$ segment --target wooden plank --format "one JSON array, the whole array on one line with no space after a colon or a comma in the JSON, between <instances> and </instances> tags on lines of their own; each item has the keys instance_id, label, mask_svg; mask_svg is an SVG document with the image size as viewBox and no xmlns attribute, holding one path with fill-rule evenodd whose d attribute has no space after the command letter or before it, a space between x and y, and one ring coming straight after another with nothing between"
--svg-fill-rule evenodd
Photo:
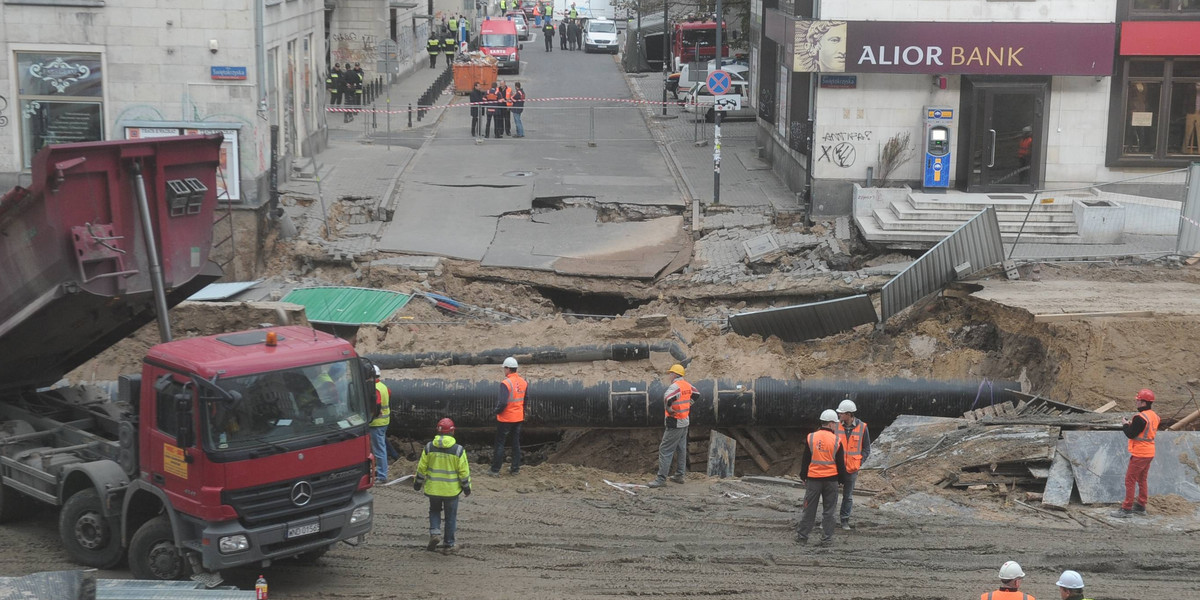
<instances>
[{"instance_id":1,"label":"wooden plank","mask_svg":"<svg viewBox=\"0 0 1200 600\"><path fill-rule=\"evenodd\" d=\"M1198 410L1188 415L1167 429L1175 431L1183 430L1190 426L1195 422L1200 419L1200 410Z\"/></svg>"},{"instance_id":2,"label":"wooden plank","mask_svg":"<svg viewBox=\"0 0 1200 600\"><path fill-rule=\"evenodd\" d=\"M1118 403L1115 401L1111 401L1106 404L1095 410L1094 412L1099 413L1104 413L1116 407Z\"/></svg>"},{"instance_id":3,"label":"wooden plank","mask_svg":"<svg viewBox=\"0 0 1200 600\"><path fill-rule=\"evenodd\" d=\"M733 438L741 449L745 451L755 463L764 473L768 472L770 468L770 464L762 455L739 430L735 429L730 431Z\"/></svg>"},{"instance_id":4,"label":"wooden plank","mask_svg":"<svg viewBox=\"0 0 1200 600\"><path fill-rule=\"evenodd\" d=\"M1200 251L1189 258L1184 260L1184 264L1190 266L1194 265L1198 262L1200 262Z\"/></svg>"},{"instance_id":5,"label":"wooden plank","mask_svg":"<svg viewBox=\"0 0 1200 600\"><path fill-rule=\"evenodd\" d=\"M710 433L708 459L706 473L710 476L725 478L734 476L734 468L737 446L735 440L713 429Z\"/></svg>"},{"instance_id":6,"label":"wooden plank","mask_svg":"<svg viewBox=\"0 0 1200 600\"><path fill-rule=\"evenodd\" d=\"M978 420L974 410L963 413L963 418L970 422L973 422Z\"/></svg>"},{"instance_id":7,"label":"wooden plank","mask_svg":"<svg viewBox=\"0 0 1200 600\"><path fill-rule=\"evenodd\" d=\"M1150 317L1154 316L1154 311L1115 311L1093 312L1067 313L1059 313L1041 314L1035 315L1035 322L1040 323L1047 323L1068 321L1075 320L1084 320L1094 318L1114 317L1131 318Z\"/></svg>"},{"instance_id":8,"label":"wooden plank","mask_svg":"<svg viewBox=\"0 0 1200 600\"><path fill-rule=\"evenodd\" d=\"M796 488L801 488L805 487L804 482L780 477L758 476L746 476L741 478L742 482L786 486Z\"/></svg>"},{"instance_id":9,"label":"wooden plank","mask_svg":"<svg viewBox=\"0 0 1200 600\"><path fill-rule=\"evenodd\" d=\"M748 434L753 441L772 463L780 461L780 456L778 453L766 439L764 435L756 428L749 428L742 431Z\"/></svg>"}]
</instances>

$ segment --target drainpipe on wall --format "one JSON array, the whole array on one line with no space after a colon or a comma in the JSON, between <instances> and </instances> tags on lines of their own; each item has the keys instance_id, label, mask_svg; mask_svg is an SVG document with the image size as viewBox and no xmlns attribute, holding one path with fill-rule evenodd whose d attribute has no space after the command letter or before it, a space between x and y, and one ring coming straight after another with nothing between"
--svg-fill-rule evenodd
<instances>
[{"instance_id":1,"label":"drainpipe on wall","mask_svg":"<svg viewBox=\"0 0 1200 600\"><path fill-rule=\"evenodd\" d=\"M264 37L265 17L264 0L255 0L255 30L257 86L258 108L258 117L267 121L267 113L266 72L265 44Z\"/></svg>"}]
</instances>

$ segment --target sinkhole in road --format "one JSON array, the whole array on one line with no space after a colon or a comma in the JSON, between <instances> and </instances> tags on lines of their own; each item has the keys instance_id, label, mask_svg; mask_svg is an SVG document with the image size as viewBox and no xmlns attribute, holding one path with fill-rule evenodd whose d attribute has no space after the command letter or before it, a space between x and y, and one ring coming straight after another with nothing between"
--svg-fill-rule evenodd
<instances>
[{"instance_id":1,"label":"sinkhole in road","mask_svg":"<svg viewBox=\"0 0 1200 600\"><path fill-rule=\"evenodd\" d=\"M544 297L550 300L557 308L565 313L571 313L587 315L620 316L629 310L645 304L648 300L632 300L619 294L599 293L581 293L545 287L537 287L537 291Z\"/></svg>"}]
</instances>

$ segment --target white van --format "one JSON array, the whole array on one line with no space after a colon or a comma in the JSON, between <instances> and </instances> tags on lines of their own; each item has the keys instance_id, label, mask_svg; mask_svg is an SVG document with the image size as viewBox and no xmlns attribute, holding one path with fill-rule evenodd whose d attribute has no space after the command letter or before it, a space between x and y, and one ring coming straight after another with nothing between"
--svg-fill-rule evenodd
<instances>
[{"instance_id":1,"label":"white van","mask_svg":"<svg viewBox=\"0 0 1200 600\"><path fill-rule=\"evenodd\" d=\"M583 34L583 43L585 52L604 51L614 54L618 54L617 29L615 21L608 19L590 19L586 22Z\"/></svg>"}]
</instances>

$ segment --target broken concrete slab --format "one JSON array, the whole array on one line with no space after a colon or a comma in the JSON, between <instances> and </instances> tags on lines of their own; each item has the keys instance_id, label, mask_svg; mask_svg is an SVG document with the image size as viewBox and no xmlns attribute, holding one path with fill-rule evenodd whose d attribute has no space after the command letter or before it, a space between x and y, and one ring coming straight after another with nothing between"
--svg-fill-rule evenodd
<instances>
[{"instance_id":1,"label":"broken concrete slab","mask_svg":"<svg viewBox=\"0 0 1200 600\"><path fill-rule=\"evenodd\" d=\"M1081 501L1085 504L1121 502L1125 496L1124 477L1129 457L1126 438L1122 432L1065 431L1058 450L1068 458ZM1176 494L1191 502L1200 502L1200 432L1182 432L1160 431L1156 437L1156 455L1150 469L1148 485L1152 496Z\"/></svg>"},{"instance_id":2,"label":"broken concrete slab","mask_svg":"<svg viewBox=\"0 0 1200 600\"><path fill-rule=\"evenodd\" d=\"M384 230L377 246L378 250L415 254L427 254L481 261L495 237L497 221L501 215L530 210L532 202L532 188L526 185L507 187L479 187L435 186L422 183L408 182L403 189L403 200L397 204L395 216Z\"/></svg>"},{"instance_id":3,"label":"broken concrete slab","mask_svg":"<svg viewBox=\"0 0 1200 600\"><path fill-rule=\"evenodd\" d=\"M711 430L708 454L707 475L723 478L735 477L736 442L734 439L715 430Z\"/></svg>"},{"instance_id":4,"label":"broken concrete slab","mask_svg":"<svg viewBox=\"0 0 1200 600\"><path fill-rule=\"evenodd\" d=\"M431 256L414 255L410 256L400 256L381 259L370 261L373 266L393 266L419 272L424 271L432 271L436 269L442 258L437 256Z\"/></svg>"},{"instance_id":5,"label":"broken concrete slab","mask_svg":"<svg viewBox=\"0 0 1200 600\"><path fill-rule=\"evenodd\" d=\"M780 253L780 246L773 234L767 233L742 242L746 258L751 262L756 262L766 260L772 257L777 258Z\"/></svg>"},{"instance_id":6,"label":"broken concrete slab","mask_svg":"<svg viewBox=\"0 0 1200 600\"><path fill-rule=\"evenodd\" d=\"M1074 480L1069 460L1062 452L1056 451L1045 486L1042 499L1042 505L1064 508L1069 504L1074 487ZM1064 442L1060 441L1060 445Z\"/></svg>"}]
</instances>

